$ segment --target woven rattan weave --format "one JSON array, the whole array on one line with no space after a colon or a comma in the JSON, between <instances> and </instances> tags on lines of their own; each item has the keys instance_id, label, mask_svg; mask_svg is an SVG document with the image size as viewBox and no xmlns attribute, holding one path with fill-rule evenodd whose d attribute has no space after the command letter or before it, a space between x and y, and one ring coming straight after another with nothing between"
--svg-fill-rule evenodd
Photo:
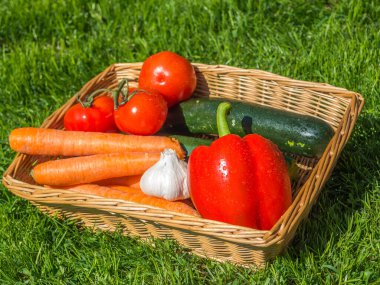
<instances>
[{"instance_id":1,"label":"woven rattan weave","mask_svg":"<svg viewBox=\"0 0 380 285\"><path fill-rule=\"evenodd\" d=\"M228 261L242 265L255 265L261 267L269 260L282 252L293 238L300 223L307 216L333 169L339 156L351 133L364 102L360 94L326 84L294 80L264 71L217 65L194 64L198 81L195 96L218 97L250 102L298 113L319 117L333 127L335 133L320 159L296 157L299 173L299 179L292 187L294 200L291 206L270 231L261 231L185 215L131 202L75 193L65 190L49 189L35 184L30 176L31 167L37 161L45 160L51 158L18 154L3 176L3 184L14 194L30 201L44 212L52 215L57 214L76 219L85 225L103 230L113 230L121 226L127 235L134 235L143 238L157 237L173 239L196 254L223 261ZM131 85L136 84L142 63L121 63L112 65L84 85L78 94L83 97L100 88L116 88L121 79L127 78ZM70 100L45 120L41 127L63 129L63 115L75 102L76 94Z\"/></svg>"}]
</instances>

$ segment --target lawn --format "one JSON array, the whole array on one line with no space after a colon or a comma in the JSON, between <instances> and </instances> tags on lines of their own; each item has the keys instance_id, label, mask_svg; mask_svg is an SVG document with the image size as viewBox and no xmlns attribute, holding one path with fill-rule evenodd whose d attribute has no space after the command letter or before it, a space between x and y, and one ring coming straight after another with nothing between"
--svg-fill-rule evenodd
<instances>
[{"instance_id":1,"label":"lawn","mask_svg":"<svg viewBox=\"0 0 380 285\"><path fill-rule=\"evenodd\" d=\"M0 198L0 284L268 284L380 284L380 51L380 5L378 1L309 1L288 0L274 1L153 1L11 0L0 0L0 133L1 137L0 170L4 172L15 156L8 146L8 134L14 128L24 126L39 126L45 118L70 98L91 78L113 63L142 61L149 55L162 50L172 50L195 62L261 69L292 78L309 81L324 82L361 93L366 102L353 133L340 158L332 175L307 219L303 221L287 251L259 271L216 262L191 255L172 241L155 240L152 245L147 245L136 238L126 237L118 233L101 233L79 228L73 222L46 216L28 202L13 195L1 185Z\"/></svg>"}]
</instances>

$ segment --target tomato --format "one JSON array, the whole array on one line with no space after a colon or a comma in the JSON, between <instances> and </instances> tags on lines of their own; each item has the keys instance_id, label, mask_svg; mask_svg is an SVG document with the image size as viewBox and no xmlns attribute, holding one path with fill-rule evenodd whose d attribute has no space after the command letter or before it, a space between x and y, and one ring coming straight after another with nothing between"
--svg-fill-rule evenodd
<instances>
[{"instance_id":1,"label":"tomato","mask_svg":"<svg viewBox=\"0 0 380 285\"><path fill-rule=\"evenodd\" d=\"M126 133L137 135L152 135L159 131L163 125L166 119L168 111L167 103L161 94L156 91L136 90L131 89L129 90L136 93L126 102L120 105L114 112L114 119L119 130Z\"/></svg>"},{"instance_id":2,"label":"tomato","mask_svg":"<svg viewBox=\"0 0 380 285\"><path fill-rule=\"evenodd\" d=\"M194 68L188 60L181 56L173 52L167 51L162 51L147 58L144 62L142 66L138 80L139 87L143 89L156 90L163 95L169 107L187 99L192 95L196 87L196 76Z\"/></svg>"},{"instance_id":3,"label":"tomato","mask_svg":"<svg viewBox=\"0 0 380 285\"><path fill-rule=\"evenodd\" d=\"M99 96L94 99L90 106L86 107L79 103L72 106L66 113L64 117L64 126L66 130L76 131L99 132L116 132L117 130L113 115L114 109L114 103L112 98L107 96Z\"/></svg>"}]
</instances>

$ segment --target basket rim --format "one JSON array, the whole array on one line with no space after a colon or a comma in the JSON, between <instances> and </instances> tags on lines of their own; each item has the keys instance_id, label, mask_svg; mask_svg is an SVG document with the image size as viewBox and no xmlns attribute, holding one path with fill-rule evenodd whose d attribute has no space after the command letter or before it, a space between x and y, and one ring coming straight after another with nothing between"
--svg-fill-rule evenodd
<instances>
[{"instance_id":1,"label":"basket rim","mask_svg":"<svg viewBox=\"0 0 380 285\"><path fill-rule=\"evenodd\" d=\"M300 88L316 91L329 93L333 96L336 96L350 98L353 96L355 96L359 102L363 102L359 105L364 105L364 97L360 93L353 91L347 89L343 87L338 87L325 82L320 82L310 81L298 79L294 79L287 77L271 72L259 69L251 68L243 68L235 66L226 65L222 64L209 64L194 62L192 62L193 67L200 72L204 70L210 71L223 72L231 74L246 76L253 76L260 79L273 81L280 82L285 85L291 85ZM120 67L127 66L137 68L141 68L143 62L119 62L111 64L107 69L116 69Z\"/></svg>"}]
</instances>

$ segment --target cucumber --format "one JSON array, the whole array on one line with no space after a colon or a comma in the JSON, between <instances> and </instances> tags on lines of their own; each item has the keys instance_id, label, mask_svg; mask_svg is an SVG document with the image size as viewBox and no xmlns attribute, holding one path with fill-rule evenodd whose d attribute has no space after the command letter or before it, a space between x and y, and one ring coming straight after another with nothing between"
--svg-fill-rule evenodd
<instances>
[{"instance_id":1,"label":"cucumber","mask_svg":"<svg viewBox=\"0 0 380 285\"><path fill-rule=\"evenodd\" d=\"M225 101L229 101L232 105L231 111L227 117L228 122L231 133L243 136L252 133L260 134L275 143L282 151L308 157L320 157L334 134L334 131L331 126L322 120L311 116L303 115L258 105L244 103L236 101L204 98L192 98L173 107L169 110L167 119L163 128L166 132L181 134L217 134L216 117L216 111L220 102Z\"/></svg>"}]
</instances>

